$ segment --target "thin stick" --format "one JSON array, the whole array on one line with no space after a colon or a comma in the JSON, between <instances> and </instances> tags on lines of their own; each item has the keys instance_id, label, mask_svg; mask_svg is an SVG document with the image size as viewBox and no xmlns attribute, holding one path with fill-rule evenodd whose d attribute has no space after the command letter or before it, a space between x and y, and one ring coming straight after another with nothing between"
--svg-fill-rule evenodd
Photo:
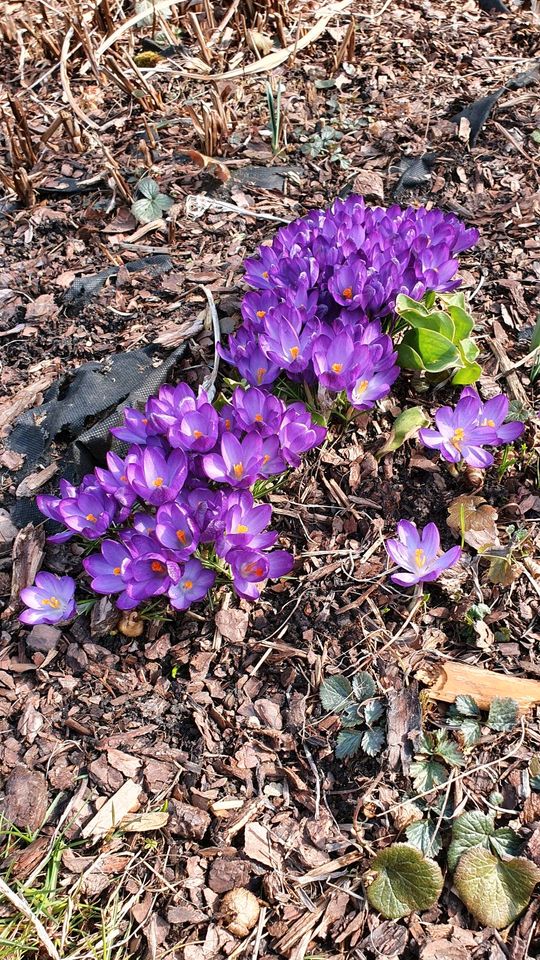
<instances>
[{"instance_id":1,"label":"thin stick","mask_svg":"<svg viewBox=\"0 0 540 960\"><path fill-rule=\"evenodd\" d=\"M219 358L218 346L221 342L221 333L217 311L212 293L205 285L200 285L206 297L211 316L214 336L214 360L212 372L204 381L202 385L208 396L209 402L212 402L216 391L215 385L218 373L220 356Z\"/></svg>"},{"instance_id":2,"label":"thin stick","mask_svg":"<svg viewBox=\"0 0 540 960\"><path fill-rule=\"evenodd\" d=\"M40 920L34 914L26 900L16 893L0 878L0 891L11 903L21 913L32 923L35 928L37 936L47 951L52 960L61 960L60 956L48 934Z\"/></svg>"}]
</instances>

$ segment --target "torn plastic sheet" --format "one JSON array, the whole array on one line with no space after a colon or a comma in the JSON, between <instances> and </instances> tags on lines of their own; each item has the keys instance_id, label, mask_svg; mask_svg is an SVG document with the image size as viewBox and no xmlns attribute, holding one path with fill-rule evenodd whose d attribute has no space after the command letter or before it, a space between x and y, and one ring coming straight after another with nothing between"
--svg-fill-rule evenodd
<instances>
[{"instance_id":1,"label":"torn plastic sheet","mask_svg":"<svg viewBox=\"0 0 540 960\"><path fill-rule=\"evenodd\" d=\"M63 300L65 305L71 307L83 307L96 297L108 278L116 277L120 270L120 266L112 266L102 270L95 274L76 278L65 292ZM123 266L130 273L146 271L152 276L158 276L171 270L173 266L171 259L165 254L154 254L135 260L126 262Z\"/></svg>"},{"instance_id":2,"label":"torn plastic sheet","mask_svg":"<svg viewBox=\"0 0 540 960\"><path fill-rule=\"evenodd\" d=\"M24 456L24 464L18 471L9 473L9 484L18 484L27 476L50 462L53 442L70 444L59 465L59 474L76 483L97 465L104 465L107 449L123 450L125 446L110 435L110 428L121 423L124 406L142 407L150 395L156 392L185 352L187 345L185 341L158 365L163 350L156 344L144 348L115 355L102 362L90 362L52 384L45 394L41 405L20 415L6 441L6 448ZM19 527L31 522L43 522L43 518L36 506L33 498L18 497L11 511L11 520Z\"/></svg>"},{"instance_id":3,"label":"torn plastic sheet","mask_svg":"<svg viewBox=\"0 0 540 960\"><path fill-rule=\"evenodd\" d=\"M397 196L405 190L414 189L429 184L432 176L432 170L436 160L436 153L426 153L420 156L408 156L402 157L397 167L397 171L401 174L393 190L394 196Z\"/></svg>"},{"instance_id":4,"label":"torn plastic sheet","mask_svg":"<svg viewBox=\"0 0 540 960\"><path fill-rule=\"evenodd\" d=\"M479 99L470 104L451 118L451 121L459 125L461 119L466 119L470 125L469 138L469 145L473 147L481 130L489 116L494 105L505 91L504 87L494 93Z\"/></svg>"}]
</instances>

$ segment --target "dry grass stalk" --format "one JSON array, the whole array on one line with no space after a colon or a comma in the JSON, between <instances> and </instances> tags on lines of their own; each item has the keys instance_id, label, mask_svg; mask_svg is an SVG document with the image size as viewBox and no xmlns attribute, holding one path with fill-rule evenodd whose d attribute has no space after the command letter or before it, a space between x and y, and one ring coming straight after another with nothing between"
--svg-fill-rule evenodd
<instances>
[{"instance_id":1,"label":"dry grass stalk","mask_svg":"<svg viewBox=\"0 0 540 960\"><path fill-rule=\"evenodd\" d=\"M8 101L10 105L12 113L17 125L16 130L12 132L15 137L27 163L30 167L34 166L37 158L37 154L34 148L32 140L32 135L29 127L25 110L17 97L8 94Z\"/></svg>"},{"instance_id":2,"label":"dry grass stalk","mask_svg":"<svg viewBox=\"0 0 540 960\"><path fill-rule=\"evenodd\" d=\"M193 34L199 45L203 59L209 66L211 63L213 54L209 47L203 34L197 17L192 11L188 15L187 22L192 30Z\"/></svg>"},{"instance_id":3,"label":"dry grass stalk","mask_svg":"<svg viewBox=\"0 0 540 960\"><path fill-rule=\"evenodd\" d=\"M122 63L134 72L141 86L147 94L154 106L162 113L165 107L160 93L147 79L135 63L131 55L125 52L119 59Z\"/></svg>"},{"instance_id":4,"label":"dry grass stalk","mask_svg":"<svg viewBox=\"0 0 540 960\"><path fill-rule=\"evenodd\" d=\"M355 53L355 22L352 18L344 38L337 51L334 61L336 70L339 69L344 62L350 63L354 61Z\"/></svg>"}]
</instances>

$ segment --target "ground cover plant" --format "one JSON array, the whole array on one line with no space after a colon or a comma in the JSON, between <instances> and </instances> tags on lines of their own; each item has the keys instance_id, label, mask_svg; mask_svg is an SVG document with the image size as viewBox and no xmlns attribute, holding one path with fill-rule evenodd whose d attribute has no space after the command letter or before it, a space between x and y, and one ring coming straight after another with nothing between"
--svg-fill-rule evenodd
<instances>
[{"instance_id":1,"label":"ground cover plant","mask_svg":"<svg viewBox=\"0 0 540 960\"><path fill-rule=\"evenodd\" d=\"M387 4L357 11L352 3L173 4L149 10L120 3L30 11L14 1L0 29L9 97L2 97L2 266L3 418L0 588L5 597L0 660L0 809L4 867L0 884L0 956L82 958L374 957L527 959L538 952L539 801L538 750L538 407L537 133L537 27L532 10L487 14L474 4Z\"/></svg>"}]
</instances>

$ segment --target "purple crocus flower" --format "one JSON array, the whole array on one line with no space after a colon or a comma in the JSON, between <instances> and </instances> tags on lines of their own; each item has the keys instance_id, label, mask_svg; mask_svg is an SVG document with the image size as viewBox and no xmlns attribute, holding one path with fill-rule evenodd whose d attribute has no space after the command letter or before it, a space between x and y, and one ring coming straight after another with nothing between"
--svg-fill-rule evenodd
<instances>
[{"instance_id":1,"label":"purple crocus flower","mask_svg":"<svg viewBox=\"0 0 540 960\"><path fill-rule=\"evenodd\" d=\"M186 413L198 409L197 400L193 391L187 384L182 382L176 386L166 385L162 386L156 396L149 398L146 407L146 414L155 429L160 432L166 434L169 429L177 424ZM200 398L202 403L207 402L207 398L205 394Z\"/></svg>"},{"instance_id":2,"label":"purple crocus flower","mask_svg":"<svg viewBox=\"0 0 540 960\"><path fill-rule=\"evenodd\" d=\"M366 277L366 267L364 262L358 258L354 258L349 264L345 264L336 269L328 282L328 289L337 303L349 307L357 307L363 304L363 289Z\"/></svg>"},{"instance_id":3,"label":"purple crocus flower","mask_svg":"<svg viewBox=\"0 0 540 960\"><path fill-rule=\"evenodd\" d=\"M185 560L194 552L198 544L199 533L188 509L174 502L165 504L158 509L156 520L155 535L160 544L173 552L176 560Z\"/></svg>"},{"instance_id":4,"label":"purple crocus flower","mask_svg":"<svg viewBox=\"0 0 540 960\"><path fill-rule=\"evenodd\" d=\"M249 328L242 327L229 338L228 350L222 344L218 344L218 353L225 361L237 368L240 374L249 384L259 387L269 385L277 379L280 371L278 364L274 363L267 357L258 344L258 333L253 331Z\"/></svg>"},{"instance_id":5,"label":"purple crocus flower","mask_svg":"<svg viewBox=\"0 0 540 960\"><path fill-rule=\"evenodd\" d=\"M434 523L428 523L420 533L415 524L406 520L400 520L397 525L398 539L388 539L385 544L385 549L392 560L404 571L391 575L391 580L401 586L410 586L416 584L435 580L443 570L447 569L455 564L461 555L461 548L457 546L451 548L440 556L440 536L437 527Z\"/></svg>"},{"instance_id":6,"label":"purple crocus flower","mask_svg":"<svg viewBox=\"0 0 540 960\"><path fill-rule=\"evenodd\" d=\"M91 577L91 587L97 594L109 594L120 593L125 590L127 579L126 575L132 556L127 546L117 541L107 539L102 542L100 553L93 554L83 560L83 565L86 571Z\"/></svg>"},{"instance_id":7,"label":"purple crocus flower","mask_svg":"<svg viewBox=\"0 0 540 960\"><path fill-rule=\"evenodd\" d=\"M181 450L174 450L168 457L156 448L148 447L146 448L136 448L127 456L127 475L129 482L140 498L150 505L158 506L174 499L182 488L188 473L188 462L185 453Z\"/></svg>"},{"instance_id":8,"label":"purple crocus flower","mask_svg":"<svg viewBox=\"0 0 540 960\"><path fill-rule=\"evenodd\" d=\"M370 353L368 347L368 353L364 355L364 360L357 373L357 378L347 391L348 399L356 409L365 410L373 408L376 402L387 396L400 371L398 366L391 366L381 370L377 366L377 362Z\"/></svg>"},{"instance_id":9,"label":"purple crocus flower","mask_svg":"<svg viewBox=\"0 0 540 960\"><path fill-rule=\"evenodd\" d=\"M98 539L106 532L116 517L117 509L117 501L97 486L93 491L78 493L76 497L64 500L60 504L58 509L63 523L72 531L87 539Z\"/></svg>"},{"instance_id":10,"label":"purple crocus flower","mask_svg":"<svg viewBox=\"0 0 540 960\"><path fill-rule=\"evenodd\" d=\"M181 576L181 566L176 562L170 559L166 551L159 547L153 539L142 536L132 536L130 540L130 551L133 555L128 567L129 573L125 591L117 601L117 605L122 609L132 609L141 602L155 596L166 594L170 587L179 581Z\"/></svg>"},{"instance_id":11,"label":"purple crocus flower","mask_svg":"<svg viewBox=\"0 0 540 960\"><path fill-rule=\"evenodd\" d=\"M255 600L259 598L264 582L268 578L278 578L290 572L294 564L293 557L286 551L277 550L271 553L263 553L257 550L240 548L232 551L228 554L227 560L231 568L234 589L239 596L249 600Z\"/></svg>"},{"instance_id":12,"label":"purple crocus flower","mask_svg":"<svg viewBox=\"0 0 540 960\"><path fill-rule=\"evenodd\" d=\"M142 412L133 408L125 408L123 412L124 420L124 424L119 427L112 428L110 432L116 437L124 442L145 445L149 444L158 432L155 426L151 422L146 412Z\"/></svg>"},{"instance_id":13,"label":"purple crocus flower","mask_svg":"<svg viewBox=\"0 0 540 960\"><path fill-rule=\"evenodd\" d=\"M278 534L274 531L265 531L272 517L272 507L268 504L255 504L252 494L247 490L232 492L227 498L223 513L223 529L216 541L216 553L225 559L231 550L241 548L248 548L261 551L275 545Z\"/></svg>"},{"instance_id":14,"label":"purple crocus flower","mask_svg":"<svg viewBox=\"0 0 540 960\"><path fill-rule=\"evenodd\" d=\"M276 364L290 373L300 373L306 369L311 359L311 344L315 331L310 325L303 326L301 317L298 311L291 307L284 306L273 311L271 324L265 323L265 332L259 338L260 345L265 355Z\"/></svg>"},{"instance_id":15,"label":"purple crocus flower","mask_svg":"<svg viewBox=\"0 0 540 960\"><path fill-rule=\"evenodd\" d=\"M216 453L210 453L203 458L203 466L206 476L211 480L228 484L234 487L250 487L258 477L263 463L262 440L258 435L248 434L241 443L233 434L225 433L221 440L221 455Z\"/></svg>"},{"instance_id":16,"label":"purple crocus flower","mask_svg":"<svg viewBox=\"0 0 540 960\"><path fill-rule=\"evenodd\" d=\"M493 455L483 449L483 445L496 445L498 441L497 431L491 426L478 426L482 405L478 395L476 396L463 396L458 402L454 410L448 406L441 407L434 416L437 430L422 428L419 432L419 438L424 445L430 448L439 449L443 458L452 463L463 461L475 468L487 468L493 464Z\"/></svg>"},{"instance_id":17,"label":"purple crocus flower","mask_svg":"<svg viewBox=\"0 0 540 960\"><path fill-rule=\"evenodd\" d=\"M172 448L179 448L198 453L206 453L214 448L218 435L219 420L217 412L211 404L203 403L195 410L187 411L176 424L170 427L167 435Z\"/></svg>"},{"instance_id":18,"label":"purple crocus flower","mask_svg":"<svg viewBox=\"0 0 540 960\"><path fill-rule=\"evenodd\" d=\"M467 396L479 400L478 426L490 427L494 429L497 435L497 445L512 443L521 435L524 429L524 422L517 421L504 422L508 415L509 407L509 398L502 393L483 403L474 387L465 387L460 396L460 400Z\"/></svg>"},{"instance_id":19,"label":"purple crocus flower","mask_svg":"<svg viewBox=\"0 0 540 960\"><path fill-rule=\"evenodd\" d=\"M106 457L108 469L104 469L99 467L95 467L95 476L101 488L108 494L113 495L118 502L128 508L132 506L136 499L137 495L129 484L126 472L126 464L116 453L109 451Z\"/></svg>"},{"instance_id":20,"label":"purple crocus flower","mask_svg":"<svg viewBox=\"0 0 540 960\"><path fill-rule=\"evenodd\" d=\"M185 610L193 603L203 599L213 585L215 578L215 573L211 570L205 569L198 559L192 557L186 564L179 580L169 588L168 593L171 605L175 610Z\"/></svg>"},{"instance_id":21,"label":"purple crocus flower","mask_svg":"<svg viewBox=\"0 0 540 960\"><path fill-rule=\"evenodd\" d=\"M322 443L326 435L326 429L313 423L310 415L303 403L299 402L290 405L287 409L282 421L279 433L279 437L282 453L288 464L293 467L298 467L301 461L301 454Z\"/></svg>"},{"instance_id":22,"label":"purple crocus flower","mask_svg":"<svg viewBox=\"0 0 540 960\"><path fill-rule=\"evenodd\" d=\"M336 392L344 390L357 380L357 375L363 360L363 354L367 360L370 352L367 347L361 348L355 345L351 336L345 330L333 335L323 333L314 339L312 347L312 356L314 371L320 383L329 390Z\"/></svg>"},{"instance_id":23,"label":"purple crocus flower","mask_svg":"<svg viewBox=\"0 0 540 960\"><path fill-rule=\"evenodd\" d=\"M286 408L284 403L278 398L260 389L252 387L246 390L238 386L233 393L232 402L235 413L235 419L240 428L246 431L253 431L264 437L273 435L277 433Z\"/></svg>"},{"instance_id":24,"label":"purple crocus flower","mask_svg":"<svg viewBox=\"0 0 540 960\"><path fill-rule=\"evenodd\" d=\"M34 585L21 590L20 597L27 609L21 612L19 619L22 623L30 625L43 624L54 624L69 621L76 613L76 605L74 595L76 583L69 575L61 577L47 572L39 572L36 577Z\"/></svg>"}]
</instances>

